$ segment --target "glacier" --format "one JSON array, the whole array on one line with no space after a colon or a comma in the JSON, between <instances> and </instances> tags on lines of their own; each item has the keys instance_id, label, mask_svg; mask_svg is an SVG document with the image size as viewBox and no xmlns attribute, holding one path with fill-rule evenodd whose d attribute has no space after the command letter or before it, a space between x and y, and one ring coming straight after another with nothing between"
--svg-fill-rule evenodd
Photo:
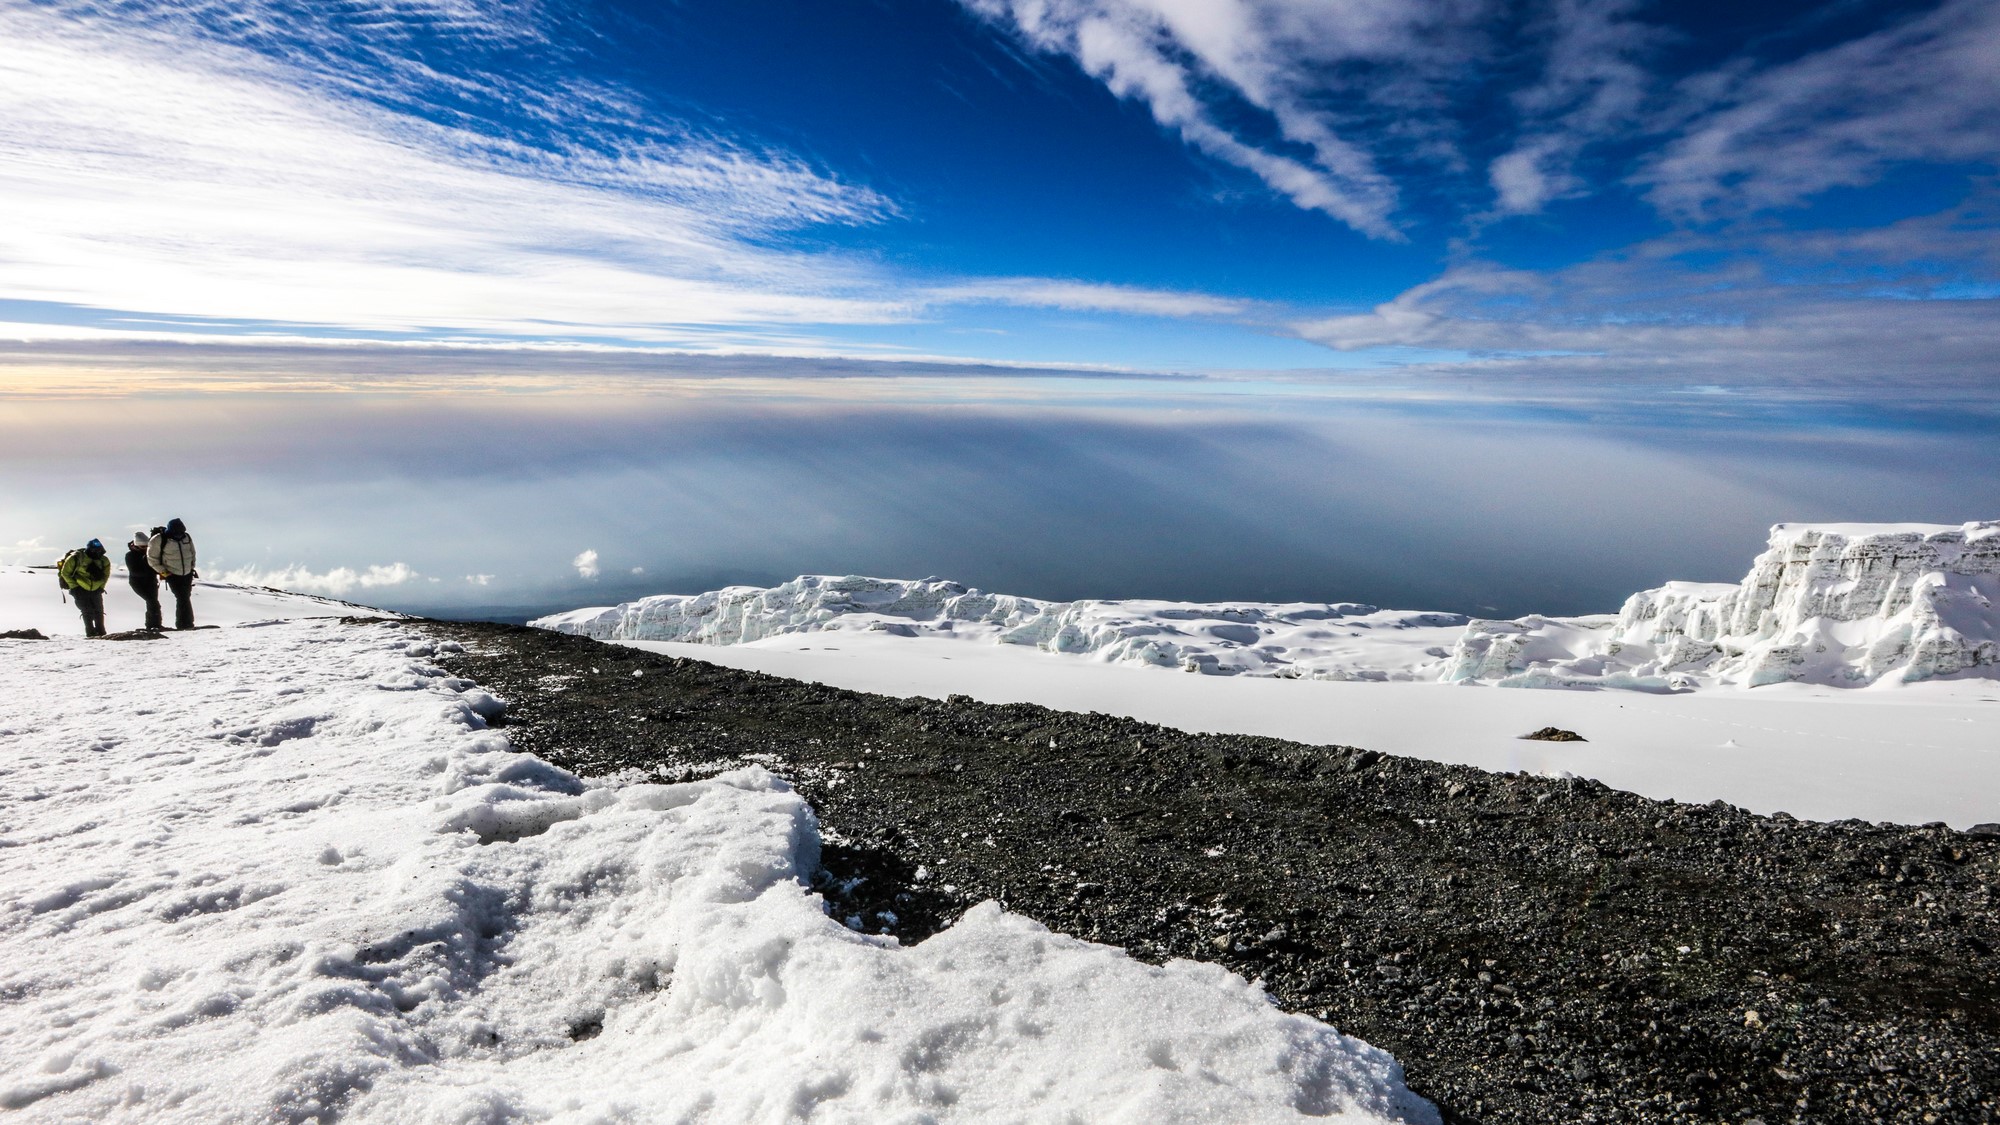
<instances>
[{"instance_id":1,"label":"glacier","mask_svg":"<svg viewBox=\"0 0 2000 1125\"><path fill-rule=\"evenodd\" d=\"M1747 688L1792 681L1846 687L1967 676L2000 677L2000 520L1950 525L1904 524L1779 524L1772 528L1767 548L1739 584L1674 582L1630 596L1617 616L1469 622L1440 675L1441 680L1532 687L1620 687L1670 691L1728 684Z\"/></svg>"},{"instance_id":2,"label":"glacier","mask_svg":"<svg viewBox=\"0 0 2000 1125\"><path fill-rule=\"evenodd\" d=\"M801 633L863 630L912 637L937 637L1026 646L1114 663L1149 665L1205 674L1242 674L1330 680L1411 680L1436 678L1428 668L1443 658L1469 618L1456 613L1392 611L1361 603L1189 603L1145 600L1051 601L988 593L945 579L898 580L856 576L805 575L770 588L736 586L694 595L658 595L611 607L594 607L538 619L533 626L609 640L673 641L730 645Z\"/></svg>"},{"instance_id":3,"label":"glacier","mask_svg":"<svg viewBox=\"0 0 2000 1125\"><path fill-rule=\"evenodd\" d=\"M943 579L906 580L809 574L769 588L736 586L694 595L661 595L541 618L531 625L608 640L670 641L733 645L804 633L856 631L1025 646L1112 663L1147 665L1198 673L1326 680L1468 683L1513 687L1614 688L1659 692L1797 682L1849 687L2000 674L2000 520L1954 524L1779 524L1739 584L1672 582L1631 595L1618 614L1485 620L1447 612L1387 610L1362 603L1190 603L1144 600L1051 601L989 593Z\"/></svg>"}]
</instances>

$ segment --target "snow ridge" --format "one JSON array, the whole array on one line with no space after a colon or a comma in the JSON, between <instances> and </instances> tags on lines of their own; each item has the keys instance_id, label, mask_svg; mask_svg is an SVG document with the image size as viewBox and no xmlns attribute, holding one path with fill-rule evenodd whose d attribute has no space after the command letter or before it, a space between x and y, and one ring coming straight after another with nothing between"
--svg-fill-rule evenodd
<instances>
[{"instance_id":1,"label":"snow ridge","mask_svg":"<svg viewBox=\"0 0 2000 1125\"><path fill-rule=\"evenodd\" d=\"M785 783L756 766L686 785L582 779L514 749L489 723L506 705L431 663L448 643L320 620L217 630L146 643L0 640L0 996L0 1105L32 1121L199 1122L613 1121L626 1120L937 1122L1079 1118L1111 1122L1437 1121L1388 1055L1308 1018L1277 1011L1261 989L1215 966L1178 962L1155 968L986 905L914 948L839 926L802 880L816 867L820 837L810 808Z\"/></svg>"},{"instance_id":2,"label":"snow ridge","mask_svg":"<svg viewBox=\"0 0 2000 1125\"><path fill-rule=\"evenodd\" d=\"M1360 603L1210 604L1136 600L1053 602L989 593L937 578L913 581L854 576L802 576L771 588L738 586L696 595L659 595L616 606L584 609L531 621L533 626L609 640L675 641L727 645L808 632L863 630L906 636L955 637L1087 656L1103 662L1149 665L1209 674L1243 674L1319 679L1374 680L1434 678L1416 669L1439 658L1468 618L1452 613L1387 611Z\"/></svg>"}]
</instances>

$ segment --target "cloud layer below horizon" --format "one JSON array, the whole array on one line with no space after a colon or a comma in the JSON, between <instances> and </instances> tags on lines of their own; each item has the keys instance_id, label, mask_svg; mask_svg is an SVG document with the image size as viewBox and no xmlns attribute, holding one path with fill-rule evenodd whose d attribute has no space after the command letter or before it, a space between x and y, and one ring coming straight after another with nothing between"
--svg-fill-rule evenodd
<instances>
[{"instance_id":1,"label":"cloud layer below horizon","mask_svg":"<svg viewBox=\"0 0 2000 1125\"><path fill-rule=\"evenodd\" d=\"M2000 512L2000 412L1993 404L1895 408L1827 399L1816 386L1781 394L1628 386L1579 397L1552 381L1501 395L1476 380L1451 388L1430 377L1295 383L1015 377L975 380L962 376L867 381L832 395L824 377L799 383L712 376L684 386L658 376L607 383L589 396L559 389L483 394L357 390L17 399L0 412L0 472L15 533L0 562L49 562L64 545L185 517L215 574L406 609L561 608L820 573L950 577L994 590L1044 597L1155 597L1190 600L1342 600L1498 615L1612 611L1627 593L1668 579L1735 580L1776 521L1964 521ZM135 475L130 460L155 448L170 433L176 454Z\"/></svg>"}]
</instances>

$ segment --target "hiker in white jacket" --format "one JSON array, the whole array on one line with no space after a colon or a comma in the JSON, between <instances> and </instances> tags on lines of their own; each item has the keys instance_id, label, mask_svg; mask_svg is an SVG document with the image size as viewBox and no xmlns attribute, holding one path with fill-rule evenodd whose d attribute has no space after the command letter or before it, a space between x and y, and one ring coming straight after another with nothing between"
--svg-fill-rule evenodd
<instances>
[{"instance_id":1,"label":"hiker in white jacket","mask_svg":"<svg viewBox=\"0 0 2000 1125\"><path fill-rule=\"evenodd\" d=\"M195 545L182 520L177 518L170 521L163 530L152 537L147 548L147 560L152 569L164 579L175 599L176 630L185 630L195 628L191 599L193 584L197 577Z\"/></svg>"}]
</instances>

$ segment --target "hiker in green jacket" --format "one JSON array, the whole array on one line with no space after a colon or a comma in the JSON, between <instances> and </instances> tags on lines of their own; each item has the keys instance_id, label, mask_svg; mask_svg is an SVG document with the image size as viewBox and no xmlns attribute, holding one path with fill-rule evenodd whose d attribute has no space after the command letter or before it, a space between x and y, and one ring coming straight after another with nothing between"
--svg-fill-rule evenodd
<instances>
[{"instance_id":1,"label":"hiker in green jacket","mask_svg":"<svg viewBox=\"0 0 2000 1125\"><path fill-rule=\"evenodd\" d=\"M61 586L70 593L83 619L86 637L105 636L104 609L104 591L112 575L112 562L100 540L92 538L85 548L74 550L65 555L58 567L58 575Z\"/></svg>"}]
</instances>

